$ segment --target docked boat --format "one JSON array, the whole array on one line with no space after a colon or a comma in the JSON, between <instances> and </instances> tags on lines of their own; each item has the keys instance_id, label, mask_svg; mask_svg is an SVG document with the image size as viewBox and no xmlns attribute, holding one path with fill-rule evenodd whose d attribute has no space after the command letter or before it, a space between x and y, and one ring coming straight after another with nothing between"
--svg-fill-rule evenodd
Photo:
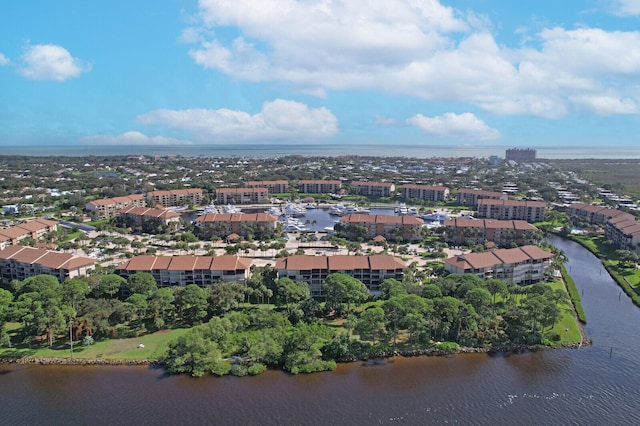
<instances>
[{"instance_id":1,"label":"docked boat","mask_svg":"<svg viewBox=\"0 0 640 426\"><path fill-rule=\"evenodd\" d=\"M426 223L437 224L442 225L446 220L450 220L450 217L448 215L440 213L432 213L430 214L426 214L421 216L421 217L425 222Z\"/></svg>"},{"instance_id":2,"label":"docked boat","mask_svg":"<svg viewBox=\"0 0 640 426\"><path fill-rule=\"evenodd\" d=\"M285 206L284 210L284 214L287 216L296 217L300 217L306 215L306 207L302 205L294 203L289 203Z\"/></svg>"},{"instance_id":3,"label":"docked boat","mask_svg":"<svg viewBox=\"0 0 640 426\"><path fill-rule=\"evenodd\" d=\"M238 208L230 204L226 205L228 206L223 207L223 213L230 214L234 214L241 213L241 212L240 208Z\"/></svg>"},{"instance_id":4,"label":"docked boat","mask_svg":"<svg viewBox=\"0 0 640 426\"><path fill-rule=\"evenodd\" d=\"M368 214L371 212L367 209L362 207L354 206L349 206L344 209L344 211L343 215L352 214Z\"/></svg>"},{"instance_id":5,"label":"docked boat","mask_svg":"<svg viewBox=\"0 0 640 426\"><path fill-rule=\"evenodd\" d=\"M208 205L197 215L200 216L206 214L212 214L219 213L219 210L213 203Z\"/></svg>"},{"instance_id":6,"label":"docked boat","mask_svg":"<svg viewBox=\"0 0 640 426\"><path fill-rule=\"evenodd\" d=\"M342 204L337 204L330 207L329 212L330 215L339 216L343 216L346 209L346 207Z\"/></svg>"},{"instance_id":7,"label":"docked boat","mask_svg":"<svg viewBox=\"0 0 640 426\"><path fill-rule=\"evenodd\" d=\"M404 215L408 215L409 211L405 203L400 203L398 207L396 209L397 214L402 216Z\"/></svg>"},{"instance_id":8,"label":"docked boat","mask_svg":"<svg viewBox=\"0 0 640 426\"><path fill-rule=\"evenodd\" d=\"M306 227L298 218L287 216L282 220L284 231L287 232L296 232L307 231Z\"/></svg>"},{"instance_id":9,"label":"docked boat","mask_svg":"<svg viewBox=\"0 0 640 426\"><path fill-rule=\"evenodd\" d=\"M282 215L283 214L282 209L278 206L271 206L267 211L268 214L278 217Z\"/></svg>"}]
</instances>

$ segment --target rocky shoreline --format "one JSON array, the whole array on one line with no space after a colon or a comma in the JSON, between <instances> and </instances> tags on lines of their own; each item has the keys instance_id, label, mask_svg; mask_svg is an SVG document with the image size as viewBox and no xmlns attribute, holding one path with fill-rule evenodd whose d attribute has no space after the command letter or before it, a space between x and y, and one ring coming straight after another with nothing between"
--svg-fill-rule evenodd
<instances>
[{"instance_id":1,"label":"rocky shoreline","mask_svg":"<svg viewBox=\"0 0 640 426\"><path fill-rule=\"evenodd\" d=\"M450 350L428 348L407 350L393 350L376 353L353 355L337 361L341 362L355 362L364 361L375 358L409 357L426 356L444 356L469 353L521 353L546 349L566 348L573 349L578 349L585 346L584 342L553 347L541 345L512 345L481 348L475 347L462 347ZM64 365L87 366L162 366L162 361L145 359L135 360L115 359L97 358L93 359L77 358L42 357L0 357L0 364L35 365Z\"/></svg>"}]
</instances>

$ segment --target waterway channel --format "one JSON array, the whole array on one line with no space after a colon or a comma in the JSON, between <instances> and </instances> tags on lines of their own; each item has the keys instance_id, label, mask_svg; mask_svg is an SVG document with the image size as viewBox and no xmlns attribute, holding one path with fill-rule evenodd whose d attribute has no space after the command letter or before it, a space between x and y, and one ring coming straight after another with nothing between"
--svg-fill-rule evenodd
<instances>
[{"instance_id":1,"label":"waterway channel","mask_svg":"<svg viewBox=\"0 0 640 426\"><path fill-rule=\"evenodd\" d=\"M442 424L446 423L487 425L564 424L595 425L640 424L640 334L637 330L640 320L640 311L620 290L595 257L575 243L554 237L549 240L569 256L567 267L579 288L588 320L586 330L594 345L581 349L553 349L517 354L468 354L445 357L396 358L374 363L341 364L336 371L302 376L290 376L278 371L270 371L256 377L240 378L233 377L192 379L184 376L166 376L161 369L134 367L0 366L0 424L106 424L385 424Z\"/></svg>"}]
</instances>

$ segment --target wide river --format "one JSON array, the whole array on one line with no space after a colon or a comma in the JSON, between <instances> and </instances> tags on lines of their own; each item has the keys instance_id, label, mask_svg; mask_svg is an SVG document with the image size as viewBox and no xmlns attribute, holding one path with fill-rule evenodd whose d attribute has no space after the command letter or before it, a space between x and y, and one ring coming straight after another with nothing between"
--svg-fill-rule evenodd
<instances>
[{"instance_id":1,"label":"wide river","mask_svg":"<svg viewBox=\"0 0 640 426\"><path fill-rule=\"evenodd\" d=\"M620 290L595 257L575 243L554 238L550 241L565 251L570 260L567 266L581 293L588 320L586 330L594 345L581 349L552 349L513 355L495 355L479 354L444 357L396 358L376 363L341 364L336 371L303 376L292 376L272 370L257 377L243 378L230 377L193 379L182 376L166 376L161 369L141 367L76 367L0 366L0 424L14 425L23 424L225 424L438 424L447 423L501 425L540 424L586 424L591 425L640 424L640 312Z\"/></svg>"}]
</instances>

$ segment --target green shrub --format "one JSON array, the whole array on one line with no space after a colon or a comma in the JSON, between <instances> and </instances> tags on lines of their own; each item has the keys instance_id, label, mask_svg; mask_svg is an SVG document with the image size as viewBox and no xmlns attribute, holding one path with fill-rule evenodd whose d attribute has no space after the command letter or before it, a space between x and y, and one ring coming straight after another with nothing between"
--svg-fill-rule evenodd
<instances>
[{"instance_id":1,"label":"green shrub","mask_svg":"<svg viewBox=\"0 0 640 426\"><path fill-rule=\"evenodd\" d=\"M455 350L459 349L460 345L458 343L454 342L438 342L435 346L436 349L441 350Z\"/></svg>"},{"instance_id":2,"label":"green shrub","mask_svg":"<svg viewBox=\"0 0 640 426\"><path fill-rule=\"evenodd\" d=\"M248 367L247 371L249 375L258 375L264 372L267 368L264 364L258 363L254 363Z\"/></svg>"},{"instance_id":3,"label":"green shrub","mask_svg":"<svg viewBox=\"0 0 640 426\"><path fill-rule=\"evenodd\" d=\"M583 307L582 307L579 293L574 281L569 274L568 274L564 265L561 265L561 274L567 286L570 298L574 306L575 310L578 320L584 324L587 322Z\"/></svg>"},{"instance_id":4,"label":"green shrub","mask_svg":"<svg viewBox=\"0 0 640 426\"><path fill-rule=\"evenodd\" d=\"M230 374L234 376L241 377L246 376L248 373L248 367L243 364L233 364L230 370Z\"/></svg>"}]
</instances>

